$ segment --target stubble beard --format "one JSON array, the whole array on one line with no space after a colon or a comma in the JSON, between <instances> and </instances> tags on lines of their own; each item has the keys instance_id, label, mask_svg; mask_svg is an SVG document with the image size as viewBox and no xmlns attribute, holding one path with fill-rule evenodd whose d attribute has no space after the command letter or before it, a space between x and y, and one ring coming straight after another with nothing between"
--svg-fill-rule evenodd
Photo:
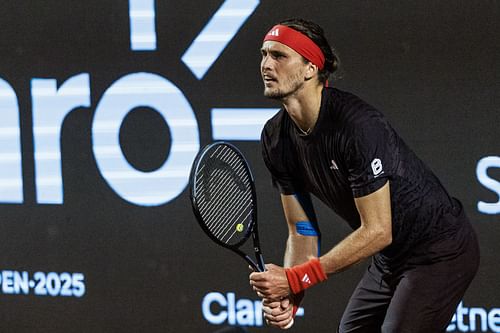
<instances>
[{"instance_id":1,"label":"stubble beard","mask_svg":"<svg viewBox=\"0 0 500 333\"><path fill-rule=\"evenodd\" d=\"M271 99L278 100L282 100L292 95L302 88L304 83L299 79L303 76L299 73L287 79L285 87L281 89L279 88L272 89L270 88L264 88L264 96Z\"/></svg>"}]
</instances>

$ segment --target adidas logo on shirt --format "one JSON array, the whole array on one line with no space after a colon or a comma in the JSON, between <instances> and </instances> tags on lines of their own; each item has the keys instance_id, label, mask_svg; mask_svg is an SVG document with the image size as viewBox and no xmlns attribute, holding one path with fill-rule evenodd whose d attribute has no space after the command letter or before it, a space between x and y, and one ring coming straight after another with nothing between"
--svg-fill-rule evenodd
<instances>
[{"instance_id":1,"label":"adidas logo on shirt","mask_svg":"<svg viewBox=\"0 0 500 333\"><path fill-rule=\"evenodd\" d=\"M330 169L333 170L339 170L339 168L335 161L334 161L332 158L331 163Z\"/></svg>"},{"instance_id":2,"label":"adidas logo on shirt","mask_svg":"<svg viewBox=\"0 0 500 333\"><path fill-rule=\"evenodd\" d=\"M279 28L277 28L273 30L268 33L268 35L273 36L279 36Z\"/></svg>"},{"instance_id":3,"label":"adidas logo on shirt","mask_svg":"<svg viewBox=\"0 0 500 333\"><path fill-rule=\"evenodd\" d=\"M303 276L302 281L303 282L309 284L311 284L311 281L307 273Z\"/></svg>"}]
</instances>

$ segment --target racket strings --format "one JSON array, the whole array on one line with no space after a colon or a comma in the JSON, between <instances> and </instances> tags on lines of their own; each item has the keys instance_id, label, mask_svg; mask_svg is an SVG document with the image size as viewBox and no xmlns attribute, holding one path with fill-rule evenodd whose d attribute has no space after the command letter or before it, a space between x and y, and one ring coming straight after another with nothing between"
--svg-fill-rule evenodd
<instances>
[{"instance_id":1,"label":"racket strings","mask_svg":"<svg viewBox=\"0 0 500 333\"><path fill-rule=\"evenodd\" d=\"M210 171L200 169L200 173L199 182L197 182L197 185L200 189L196 196L200 197L204 197L206 200L202 203L206 204L211 202L210 198L213 192L217 192L224 186L229 184L228 180L223 181L223 180L216 181L220 176L224 174L224 170L220 168L213 168L213 166L207 165L207 169L210 169ZM218 202L219 206L225 205L225 202ZM226 172L225 174L230 178L231 174ZM229 162L234 163L231 159ZM242 164L239 169L243 168ZM209 163L213 165L215 163ZM214 185L216 187L210 187ZM208 191L211 194L207 194ZM200 203L200 209L202 206ZM236 158L235 156L232 158Z\"/></svg>"},{"instance_id":2,"label":"racket strings","mask_svg":"<svg viewBox=\"0 0 500 333\"><path fill-rule=\"evenodd\" d=\"M221 204L221 202L217 202L215 205L208 207L211 211L211 213L207 215L207 219L211 219L215 215L225 215L227 211L232 210L237 204L243 202L241 201L246 201L251 200L251 196L245 192L241 192L238 188L234 187L220 189L219 192L215 193L217 198L220 198L226 201L226 204ZM245 199L241 196L246 194Z\"/></svg>"},{"instance_id":3,"label":"racket strings","mask_svg":"<svg viewBox=\"0 0 500 333\"><path fill-rule=\"evenodd\" d=\"M209 194L205 192L217 192L222 187L231 183L226 179L220 180L220 175L227 175L227 178L230 178L231 174L227 172L222 168L216 166L221 163L218 161L221 160L227 165L234 168L234 164L238 162L237 155L226 156L231 151L226 151L224 155L215 157L214 158L215 152L204 162L206 162L198 172L197 185L198 190L196 195L199 199L203 197L207 199L204 203L211 202L210 197L212 193ZM240 172L243 168L243 164L240 164L237 169L239 178L242 178L242 173ZM218 150L222 149L218 146ZM217 161L214 159L217 158Z\"/></svg>"},{"instance_id":4,"label":"racket strings","mask_svg":"<svg viewBox=\"0 0 500 333\"><path fill-rule=\"evenodd\" d=\"M225 239L226 236L228 232L233 231L233 233L227 238L231 239L237 232L241 232L244 230L238 231L236 227L238 224L238 222L242 224L246 221L247 221L250 216L252 212L251 207L247 206L240 210L239 215L237 211L234 212L238 214L238 215L233 219L235 222L231 224L227 224L227 225L222 221L220 224L219 232L216 231L218 230L214 230L215 234L216 237L220 239ZM246 215L242 218L241 217L246 211ZM221 220L222 219L226 218L223 216L221 216ZM226 225L225 229L224 230L224 225Z\"/></svg>"},{"instance_id":5,"label":"racket strings","mask_svg":"<svg viewBox=\"0 0 500 333\"><path fill-rule=\"evenodd\" d=\"M240 223L244 223L251 211L245 215L243 219L241 217L248 209L251 202L251 196L249 192L240 192L236 186L229 186L231 189L223 188L219 189L219 191L214 193L214 197L221 201L223 200L228 203L221 208L219 204L212 207L208 205L208 213L205 217L207 221L207 227L209 227L217 238L224 239L227 234L232 229L232 226ZM217 180L227 183L228 175L225 177ZM246 205L242 204L246 202Z\"/></svg>"},{"instance_id":6,"label":"racket strings","mask_svg":"<svg viewBox=\"0 0 500 333\"><path fill-rule=\"evenodd\" d=\"M211 230L212 228L215 235L218 230L226 224L229 224L226 222L228 218L236 223L239 221L241 223L245 220L246 216L244 219L240 219L241 215L248 210L248 205L247 207L240 205L237 210L233 210L233 207L228 207L224 210L219 212L215 207L211 212L214 213L211 217L207 217L207 225ZM245 201L249 202L250 198L244 198L240 196L235 197L236 201L241 202Z\"/></svg>"},{"instance_id":7,"label":"racket strings","mask_svg":"<svg viewBox=\"0 0 500 333\"><path fill-rule=\"evenodd\" d=\"M200 168L197 172L197 182L196 180L197 186L197 197L200 197L203 192L209 187L207 186L202 186L204 178L210 178L211 173L216 173L221 170L215 167L216 163L214 160L216 158L220 160L224 160L229 157L227 155L231 152L227 150L223 151L221 156L214 156L223 148L219 146L218 148L207 157L204 160ZM234 160L237 159L237 156L233 154L227 162L229 165L234 164ZM209 179L206 180L208 183Z\"/></svg>"},{"instance_id":8,"label":"racket strings","mask_svg":"<svg viewBox=\"0 0 500 333\"><path fill-rule=\"evenodd\" d=\"M226 239L226 236L228 232L233 231L232 234L227 237L228 241L229 239L233 239L233 236L237 235L237 234L242 232L243 231L238 231L236 227L232 227L232 225L227 227L224 233L215 236L220 239ZM252 212L250 209L247 214L244 218L244 220L248 219L252 213Z\"/></svg>"},{"instance_id":9,"label":"racket strings","mask_svg":"<svg viewBox=\"0 0 500 333\"><path fill-rule=\"evenodd\" d=\"M223 186L229 184L228 179L230 175L228 173L226 179L220 179L220 176L223 175L223 171L218 168L211 176L213 179L207 179L205 184L199 183L198 185L201 189L198 194L201 199L199 206L200 211L203 215L207 209L208 211L204 217L209 220L222 209L231 209L237 199L236 195L238 194L238 188L234 187L230 189L231 192L226 193L226 201L218 200L220 201L214 201L209 199L212 194L216 194L215 198L221 198L219 194ZM216 179L220 181L215 182L215 188L209 188L214 185L214 179ZM213 193L209 196L205 195L207 191ZM202 180L200 177L200 181Z\"/></svg>"},{"instance_id":10,"label":"racket strings","mask_svg":"<svg viewBox=\"0 0 500 333\"><path fill-rule=\"evenodd\" d=\"M248 171L238 155L231 150L223 147L218 147L211 154L207 154L206 160L203 166L197 172L197 178L196 182L197 190L196 195L200 213L203 217L206 226L216 238L225 243L229 243L235 239L243 238L247 234L246 230L252 219L253 206L251 180L249 176Z\"/></svg>"},{"instance_id":11,"label":"racket strings","mask_svg":"<svg viewBox=\"0 0 500 333\"><path fill-rule=\"evenodd\" d=\"M244 231L244 223L249 217L252 212L248 207L244 207L241 209L239 209L232 212L222 213L217 218L210 223L207 224L207 226L211 231L217 239L227 243L233 238L233 236ZM233 231L228 237L228 233L232 230ZM240 225L241 229L237 229ZM235 217L234 214L239 214Z\"/></svg>"}]
</instances>

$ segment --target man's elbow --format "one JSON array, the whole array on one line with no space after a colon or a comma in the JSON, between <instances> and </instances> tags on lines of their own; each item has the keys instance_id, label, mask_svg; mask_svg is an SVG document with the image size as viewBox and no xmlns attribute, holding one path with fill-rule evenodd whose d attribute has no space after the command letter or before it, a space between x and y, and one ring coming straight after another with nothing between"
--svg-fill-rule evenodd
<instances>
[{"instance_id":1,"label":"man's elbow","mask_svg":"<svg viewBox=\"0 0 500 333\"><path fill-rule=\"evenodd\" d=\"M389 228L390 229L386 230L383 231L381 236L380 237L383 247L381 248L385 248L388 246L392 244L392 230Z\"/></svg>"},{"instance_id":2,"label":"man's elbow","mask_svg":"<svg viewBox=\"0 0 500 333\"><path fill-rule=\"evenodd\" d=\"M378 228L375 233L375 237L374 237L379 248L381 250L392 244L392 232L391 228Z\"/></svg>"}]
</instances>

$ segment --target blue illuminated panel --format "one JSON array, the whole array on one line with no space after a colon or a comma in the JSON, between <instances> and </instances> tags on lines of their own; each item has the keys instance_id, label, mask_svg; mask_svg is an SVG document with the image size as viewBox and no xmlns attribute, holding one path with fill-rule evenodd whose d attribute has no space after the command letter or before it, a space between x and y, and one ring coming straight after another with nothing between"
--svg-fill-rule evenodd
<instances>
[{"instance_id":1,"label":"blue illuminated panel","mask_svg":"<svg viewBox=\"0 0 500 333\"><path fill-rule=\"evenodd\" d=\"M262 129L266 122L270 118L279 111L279 109L259 108L214 108L211 113L212 131L213 140L254 140L259 141Z\"/></svg>"},{"instance_id":2,"label":"blue illuminated panel","mask_svg":"<svg viewBox=\"0 0 500 333\"><path fill-rule=\"evenodd\" d=\"M500 156L488 156L481 159L478 163L476 169L476 175L478 180L482 185L496 194L498 198L498 202L489 202L479 201L477 205L478 211L485 214L500 214L500 182L493 178L488 175L488 168L500 168Z\"/></svg>"},{"instance_id":3,"label":"blue illuminated panel","mask_svg":"<svg viewBox=\"0 0 500 333\"><path fill-rule=\"evenodd\" d=\"M141 51L156 50L156 39L155 16L155 0L129 0L130 31L130 39L131 49L135 51Z\"/></svg>"},{"instance_id":4,"label":"blue illuminated panel","mask_svg":"<svg viewBox=\"0 0 500 333\"><path fill-rule=\"evenodd\" d=\"M189 68L198 79L202 79L211 66L213 65L225 48L237 33L243 24L258 6L259 1L255 0L226 0L202 31L197 37L182 57L182 60Z\"/></svg>"},{"instance_id":5,"label":"blue illuminated panel","mask_svg":"<svg viewBox=\"0 0 500 333\"><path fill-rule=\"evenodd\" d=\"M67 114L77 107L90 107L90 82L89 75L85 73L70 78L58 88L56 79L32 79L33 126L35 169L36 197L38 203L55 204L63 204L63 183L61 169L61 157L60 140L62 124Z\"/></svg>"},{"instance_id":6,"label":"blue illuminated panel","mask_svg":"<svg viewBox=\"0 0 500 333\"><path fill-rule=\"evenodd\" d=\"M1 120L0 125L0 203L23 203L23 189L20 134L19 109L16 93L6 81L0 79L0 116Z\"/></svg>"},{"instance_id":7,"label":"blue illuminated panel","mask_svg":"<svg viewBox=\"0 0 500 333\"><path fill-rule=\"evenodd\" d=\"M236 294L233 292L228 292L225 294L218 292L210 292L203 298L201 307L203 316L206 321L214 325L218 325L225 324L243 326L252 326L256 327L263 326L263 320L262 301L243 298L236 298ZM303 307L299 307L296 313L296 317L304 316L305 311Z\"/></svg>"},{"instance_id":8,"label":"blue illuminated panel","mask_svg":"<svg viewBox=\"0 0 500 333\"><path fill-rule=\"evenodd\" d=\"M184 95L176 86L166 79L158 75L149 73L134 73L124 76L115 82L108 88L97 106L92 128L93 148L98 167L102 175L112 189L125 200L138 205L150 206L164 204L172 200L180 194L187 185L191 166L195 156L199 149L199 138L198 125L193 110ZM140 106L154 109L164 118L169 127L171 136L170 154L164 164L157 170L150 172L145 172L135 169L124 156L119 143L119 134L121 125L128 112Z\"/></svg>"}]
</instances>

